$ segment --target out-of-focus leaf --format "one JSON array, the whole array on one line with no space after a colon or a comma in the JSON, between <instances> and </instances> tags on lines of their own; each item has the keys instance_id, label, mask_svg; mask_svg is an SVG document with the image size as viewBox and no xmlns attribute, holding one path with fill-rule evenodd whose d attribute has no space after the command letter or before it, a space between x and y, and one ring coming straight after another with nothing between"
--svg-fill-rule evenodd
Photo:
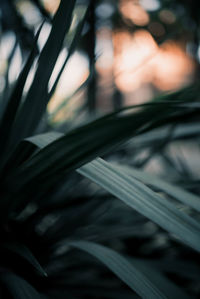
<instances>
[{"instance_id":1,"label":"out-of-focus leaf","mask_svg":"<svg viewBox=\"0 0 200 299\"><path fill-rule=\"evenodd\" d=\"M150 261L145 260L146 264L148 264L150 268L152 265L153 267L158 269L162 272L169 273L175 273L182 277L185 277L192 280L199 281L200 274L200 270L198 266L198 264L193 263L188 260L187 263L183 260L178 259L174 260L169 259L165 258L167 259L149 260Z\"/></svg>"},{"instance_id":2,"label":"out-of-focus leaf","mask_svg":"<svg viewBox=\"0 0 200 299\"><path fill-rule=\"evenodd\" d=\"M20 74L16 84L12 92L5 111L2 118L0 126L0 143L1 145L0 152L1 156L6 148L6 147L10 141L10 135L16 115L18 110L21 103L23 90L27 79L27 77L31 68L36 55L36 49L37 41L43 25L43 22L42 24L39 28L35 38L35 42L33 46L32 50L23 69ZM2 158L1 161L3 160Z\"/></svg>"},{"instance_id":3,"label":"out-of-focus leaf","mask_svg":"<svg viewBox=\"0 0 200 299\"><path fill-rule=\"evenodd\" d=\"M163 139L163 136L167 136L169 129L169 127L165 127L160 129L156 129L138 136L134 139L134 142L130 141L130 146L141 149L143 147L150 145L157 145L158 142ZM186 125L182 124L181 126L178 125L174 128L173 133L169 141L179 140L184 139L195 138L199 136L200 126L198 123L187 124Z\"/></svg>"},{"instance_id":4,"label":"out-of-focus leaf","mask_svg":"<svg viewBox=\"0 0 200 299\"><path fill-rule=\"evenodd\" d=\"M13 299L44 299L44 297L37 292L29 283L22 278L13 273L4 271L3 273L0 273L0 281L5 285L9 292L12 296Z\"/></svg>"},{"instance_id":5,"label":"out-of-focus leaf","mask_svg":"<svg viewBox=\"0 0 200 299\"><path fill-rule=\"evenodd\" d=\"M72 15L76 0L68 0L70 1L61 0L60 5L56 13L52 23L52 28L50 34L46 43L40 55L38 63L38 67L32 84L30 88L25 101L16 120L14 129L12 135L13 142L15 143L22 139L31 135L37 126L46 108L47 103L49 99L46 96L48 92L48 83L56 62L62 48L64 38L66 34L70 27Z\"/></svg>"},{"instance_id":6,"label":"out-of-focus leaf","mask_svg":"<svg viewBox=\"0 0 200 299\"><path fill-rule=\"evenodd\" d=\"M43 16L49 20L51 20L51 17L45 8L41 3L40 0L31 0L37 7L40 12Z\"/></svg>"},{"instance_id":7,"label":"out-of-focus leaf","mask_svg":"<svg viewBox=\"0 0 200 299\"><path fill-rule=\"evenodd\" d=\"M17 39L16 39L10 54L9 55L7 59L7 68L4 76L5 78L5 83L3 91L0 97L1 110L0 111L0 120L4 114L6 106L7 106L9 98L9 92L10 84L9 77L10 67L12 60L13 59L17 49L18 43Z\"/></svg>"},{"instance_id":8,"label":"out-of-focus leaf","mask_svg":"<svg viewBox=\"0 0 200 299\"><path fill-rule=\"evenodd\" d=\"M33 255L29 249L21 244L13 244L6 243L2 244L3 248L7 249L7 250L15 253L23 258L29 262L41 275L46 277L47 275L47 274L41 266L37 260Z\"/></svg>"},{"instance_id":9,"label":"out-of-focus leaf","mask_svg":"<svg viewBox=\"0 0 200 299\"><path fill-rule=\"evenodd\" d=\"M154 275L153 271L144 265L141 268L141 263L137 262L138 263L131 262L118 253L110 249L98 244L90 242L84 241L76 241L72 242L69 242L69 245L85 251L90 254L94 256L98 259L103 263L113 272L126 284L133 290L143 298L190 298L175 286L160 275L156 276L156 278L160 277L159 278L160 283L156 283L155 277L148 275L148 271L152 271L150 273Z\"/></svg>"},{"instance_id":10,"label":"out-of-focus leaf","mask_svg":"<svg viewBox=\"0 0 200 299\"><path fill-rule=\"evenodd\" d=\"M87 10L86 8L86 11L82 19L78 25L78 27L75 34L72 42L69 48L67 56L62 66L60 71L57 76L55 81L50 91L49 96L50 97L52 96L56 88L60 78L67 63L69 59L75 50L78 43L80 39L83 27L85 23L85 22L88 12L89 6Z\"/></svg>"},{"instance_id":11,"label":"out-of-focus leaf","mask_svg":"<svg viewBox=\"0 0 200 299\"><path fill-rule=\"evenodd\" d=\"M63 136L63 133L58 132L54 131L46 133L36 135L31 137L29 137L23 140L25 141L35 145L36 146L40 149L46 146L57 139Z\"/></svg>"}]
</instances>

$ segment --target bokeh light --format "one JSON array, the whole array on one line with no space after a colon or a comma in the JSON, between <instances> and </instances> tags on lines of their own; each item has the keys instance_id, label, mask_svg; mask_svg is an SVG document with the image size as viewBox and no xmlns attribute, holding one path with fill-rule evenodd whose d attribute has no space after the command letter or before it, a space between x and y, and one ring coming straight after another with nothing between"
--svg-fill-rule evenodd
<instances>
[{"instance_id":1,"label":"bokeh light","mask_svg":"<svg viewBox=\"0 0 200 299\"><path fill-rule=\"evenodd\" d=\"M156 55L158 50L158 46L149 32L145 30L139 30L132 34L127 32L117 32L113 35L113 39L115 54L114 72L115 80L117 86L121 91L128 92L133 91L141 86L143 83L151 81L152 74L148 66L152 58Z\"/></svg>"},{"instance_id":2,"label":"bokeh light","mask_svg":"<svg viewBox=\"0 0 200 299\"><path fill-rule=\"evenodd\" d=\"M96 20L96 45L95 49L96 61L95 65L97 77L96 82L96 97L98 109L106 111L112 108L113 97L119 92L124 99L123 105L147 101L160 92L175 90L190 83L194 77L196 66L193 55L188 50L191 44L190 35L181 35L178 39L171 37L172 29L177 24L179 15L174 8L166 8L160 0L120 0L116 1L105 0L96 2L95 12ZM66 66L51 102L48 107L50 113L75 91L89 75L89 59L87 51L81 45L79 50L74 54ZM59 58L49 84L51 86L67 54L67 50L77 27L78 20L83 16L87 1L78 1L78 8L74 13L73 25L70 29L70 37L65 40L64 48ZM41 13L29 1L19 0L16 5L26 24L33 27L35 33L42 20ZM15 34L8 32L2 36L0 64L1 90L3 90L5 83L5 79L3 75L7 69L7 61L15 41ZM11 67L9 71L8 78L12 85L24 63L23 53L18 48L12 60ZM43 26L38 41L39 50L43 48L51 29L51 24L47 21ZM50 14L54 14L61 0L42 0L41 2ZM33 80L33 69L25 87L25 93ZM87 34L89 26L87 22L82 35ZM198 49L196 58L200 61L200 46ZM116 25L116 15L119 20Z\"/></svg>"},{"instance_id":3,"label":"bokeh light","mask_svg":"<svg viewBox=\"0 0 200 299\"><path fill-rule=\"evenodd\" d=\"M51 1L47 0L42 0L41 2L43 3L45 8L49 13L54 14L56 11L59 5L60 1L61 0L49 0Z\"/></svg>"},{"instance_id":4,"label":"bokeh light","mask_svg":"<svg viewBox=\"0 0 200 299\"><path fill-rule=\"evenodd\" d=\"M130 21L139 26L143 26L148 24L149 20L149 16L148 14L140 4L139 1L125 0L120 0L119 4L119 8L124 18Z\"/></svg>"},{"instance_id":5,"label":"bokeh light","mask_svg":"<svg viewBox=\"0 0 200 299\"><path fill-rule=\"evenodd\" d=\"M195 68L194 62L189 56L188 57L180 44L173 41L168 41L161 46L159 52L156 56L152 61L154 73L153 82L154 85L161 90L165 91L177 89L185 85L190 83L192 78L191 75Z\"/></svg>"}]
</instances>

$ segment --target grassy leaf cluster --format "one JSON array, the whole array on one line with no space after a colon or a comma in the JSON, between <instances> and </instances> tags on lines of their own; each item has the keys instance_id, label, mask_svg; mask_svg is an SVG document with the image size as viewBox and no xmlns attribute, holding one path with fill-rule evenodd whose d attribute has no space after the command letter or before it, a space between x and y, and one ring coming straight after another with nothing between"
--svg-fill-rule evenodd
<instances>
[{"instance_id":1,"label":"grassy leaf cluster","mask_svg":"<svg viewBox=\"0 0 200 299\"><path fill-rule=\"evenodd\" d=\"M170 146L184 144L188 142L199 143L199 115L200 111L199 96L200 86L196 84L155 99L147 104L127 107L77 127L67 132L48 131L49 123L42 130L40 124L44 121L47 105L55 89L61 74L81 35L89 7L79 24L62 69L49 92L48 83L59 55L63 47L64 40L69 31L76 2L61 0L60 5L52 21L52 28L45 45L39 54L37 50L37 41L42 25L35 36L35 43L9 96L1 100L3 108L0 121L0 241L0 298L32 299L43 298L116 298L196 298L200 295L199 282L200 272L198 261L200 246L200 218L199 179L189 172L182 160L178 168L170 152ZM144 169L150 161L164 166L165 176L152 175ZM24 87L31 69L36 60L37 65L33 80L28 92L24 94Z\"/></svg>"}]
</instances>

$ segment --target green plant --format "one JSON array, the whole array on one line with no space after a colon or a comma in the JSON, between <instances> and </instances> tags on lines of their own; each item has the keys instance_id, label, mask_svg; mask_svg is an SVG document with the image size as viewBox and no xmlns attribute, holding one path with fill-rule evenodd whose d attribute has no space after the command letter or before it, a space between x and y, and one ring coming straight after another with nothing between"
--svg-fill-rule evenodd
<instances>
[{"instance_id":1,"label":"green plant","mask_svg":"<svg viewBox=\"0 0 200 299\"><path fill-rule=\"evenodd\" d=\"M0 126L1 178L0 223L0 293L2 298L132 298L140 296L144 298L189 298L187 291L183 290L183 282L198 282L199 269L194 263L200 250L200 226L197 212L200 210L200 202L198 196L187 190L160 179L155 178L131 166L129 155L132 150L136 156L143 149L149 149L149 160L157 151L162 152L170 142L198 136L198 120L200 107L198 100L199 87L195 85L157 99L148 104L125 108L63 134L58 132L42 132L35 134L46 110L47 105L59 79L59 75L52 90L48 93L48 82L61 49L65 35L69 29L76 0L66 1L62 0L54 18L51 33L38 59L38 64L32 84L24 100L23 91L26 80L36 55L34 47L15 85L3 111ZM83 19L72 42L66 62L74 49L85 19ZM156 260L155 253L161 238L167 245ZM120 157L127 158L126 166L115 162L113 152ZM125 147L126 152L124 156L121 144L133 137L133 144ZM114 162L107 162L98 156L114 159ZM189 208L185 212L180 209L177 203ZM175 257L169 255L170 248L174 249ZM193 259L184 259L193 254ZM166 278L166 272L173 275ZM148 159L139 163L144 165Z\"/></svg>"}]
</instances>

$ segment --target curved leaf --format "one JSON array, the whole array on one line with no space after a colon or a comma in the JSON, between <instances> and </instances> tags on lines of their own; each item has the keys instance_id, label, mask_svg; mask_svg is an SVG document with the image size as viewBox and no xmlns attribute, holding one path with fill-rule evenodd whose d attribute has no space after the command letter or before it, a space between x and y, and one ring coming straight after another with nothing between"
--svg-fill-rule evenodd
<instances>
[{"instance_id":1,"label":"curved leaf","mask_svg":"<svg viewBox=\"0 0 200 299\"><path fill-rule=\"evenodd\" d=\"M69 242L68 246L69 245L85 251L92 255L98 259L103 263L113 272L126 284L139 295L143 298L149 298L153 299L164 298L189 298L185 294L166 279L159 273L156 277L158 279L158 283L155 283L155 278L151 277L154 273L144 264L141 268L141 263L137 262L130 262L124 257L118 253L110 249L98 244L90 242L84 241L75 241L73 242ZM151 275L147 274L150 270Z\"/></svg>"},{"instance_id":2,"label":"curved leaf","mask_svg":"<svg viewBox=\"0 0 200 299\"><path fill-rule=\"evenodd\" d=\"M16 299L40 299L45 298L39 294L29 283L22 278L18 276L13 273L9 272L5 272L0 274L0 279L7 288L9 292L10 293L11 293L13 297L11 298Z\"/></svg>"},{"instance_id":3,"label":"curved leaf","mask_svg":"<svg viewBox=\"0 0 200 299\"><path fill-rule=\"evenodd\" d=\"M8 244L6 243L1 246L6 249L17 254L29 262L41 275L46 277L47 275L47 273L45 271L41 266L37 260L31 252L27 247L20 244Z\"/></svg>"},{"instance_id":4,"label":"curved leaf","mask_svg":"<svg viewBox=\"0 0 200 299\"><path fill-rule=\"evenodd\" d=\"M74 130L62 137L49 144L32 157L22 168L16 171L16 178L12 178L12 181L16 179L16 185L25 184L34 179L48 179L63 171L68 172L79 167L100 155L104 154L123 142L132 137L135 136L150 127L157 117L162 112L174 118L174 109L177 104L170 104L166 103L161 105L154 105L145 107L145 109L138 112L122 116L118 113L113 113ZM177 110L184 115L184 109L181 108Z\"/></svg>"},{"instance_id":5,"label":"curved leaf","mask_svg":"<svg viewBox=\"0 0 200 299\"><path fill-rule=\"evenodd\" d=\"M200 251L200 224L195 221L190 217L177 209L171 202L165 198L160 196L144 185L132 177L127 175L127 173L119 169L113 165L99 158L83 166L79 169L77 171L91 180L95 182L106 190L120 199L128 205L160 226L169 232L174 234L186 244L198 251Z\"/></svg>"},{"instance_id":6,"label":"curved leaf","mask_svg":"<svg viewBox=\"0 0 200 299\"><path fill-rule=\"evenodd\" d=\"M116 167L120 170L124 171L129 175L149 185L157 188L158 190L163 191L167 194L173 197L179 201L187 205L200 212L200 198L196 195L183 189L172 184L173 183L166 182L158 177L154 175L146 173L143 171L136 169L132 167L124 166L116 164Z\"/></svg>"}]
</instances>

